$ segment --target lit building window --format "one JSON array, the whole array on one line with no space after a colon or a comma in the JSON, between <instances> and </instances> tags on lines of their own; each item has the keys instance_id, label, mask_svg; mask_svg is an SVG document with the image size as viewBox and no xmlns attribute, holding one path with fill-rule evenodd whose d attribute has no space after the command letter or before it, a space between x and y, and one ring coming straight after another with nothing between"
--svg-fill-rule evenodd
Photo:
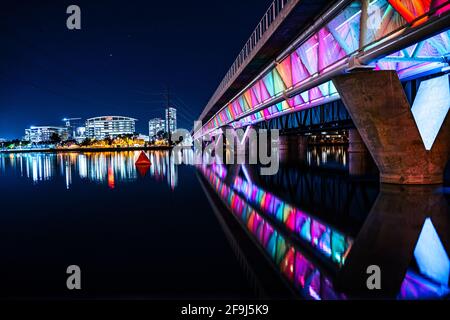
<instances>
[{"instance_id":1,"label":"lit building window","mask_svg":"<svg viewBox=\"0 0 450 320\"><path fill-rule=\"evenodd\" d=\"M92 118L86 120L86 137L93 139L103 139L108 137L113 138L122 135L126 135L135 134L135 123L137 120L133 118L118 116L105 116Z\"/></svg>"}]
</instances>

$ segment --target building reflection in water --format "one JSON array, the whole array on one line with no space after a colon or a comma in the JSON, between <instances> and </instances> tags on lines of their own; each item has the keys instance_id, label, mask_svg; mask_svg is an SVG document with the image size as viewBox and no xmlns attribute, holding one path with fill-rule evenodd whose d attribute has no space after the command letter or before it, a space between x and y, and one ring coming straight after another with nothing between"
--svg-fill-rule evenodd
<instances>
[{"instance_id":1,"label":"building reflection in water","mask_svg":"<svg viewBox=\"0 0 450 320\"><path fill-rule=\"evenodd\" d=\"M380 266L382 271L382 292L376 297L406 299L441 298L449 295L449 240L450 220L448 196L434 187L381 186L376 199L366 219L358 231L350 234L341 224L338 228L331 224L328 215L322 215L320 220L316 214L323 198L309 196L308 210L303 210L306 202L302 193L295 193L297 206L287 202L277 190L287 183L282 178L274 188L274 182L259 180L252 171L244 166L211 165L198 167L206 183L211 186L207 190L228 208L226 214L236 220L256 244L292 291L301 297L311 299L344 299L379 294L375 292L366 292L367 266L375 264ZM56 179L64 179L66 188L70 189L80 179L94 182L113 189L128 181L136 181L147 177L168 184L172 190L176 188L178 176L177 163L193 164L194 151L187 149L177 153L158 151L147 152L152 165L141 169L134 166L140 152L60 153L0 154L0 175L14 174L30 180L37 184ZM329 156L326 148L314 154L311 150L312 166L335 162L346 167L346 151L337 147ZM330 198L330 189L336 185L319 180L310 191L315 195L320 188ZM347 192L335 198L346 203L352 192ZM300 184L290 189L305 189L307 185ZM314 171L310 168L295 167L299 170ZM282 169L276 177L282 174Z\"/></svg>"},{"instance_id":2,"label":"building reflection in water","mask_svg":"<svg viewBox=\"0 0 450 320\"><path fill-rule=\"evenodd\" d=\"M419 198L416 188L397 191L396 187L383 187L366 221L355 239L304 211L284 201L252 182L247 173L242 177L229 167L223 165L199 166L200 171L212 190L257 244L292 289L303 298L314 299L342 299L363 297L365 292L352 289L352 282L364 286L363 291L367 291L366 282L367 278L366 267L374 263L382 266L384 281L390 282L380 293L379 297L395 299L407 299L440 298L449 294L449 258L445 248L448 244L445 237L443 244L431 220L437 223L442 235L448 236L448 204L441 193L421 191ZM391 226L392 220L398 223L400 219L409 223ZM419 213L413 214L415 207ZM396 244L391 242L397 238Z\"/></svg>"},{"instance_id":3,"label":"building reflection in water","mask_svg":"<svg viewBox=\"0 0 450 320\"><path fill-rule=\"evenodd\" d=\"M107 152L63 153L19 153L4 154L0 155L0 173L6 174L6 168L14 170L7 170L24 177L30 179L35 183L39 183L54 179L58 177L64 177L66 188L70 189L74 176L101 184L104 184L113 189L117 187L119 183L137 180L139 176L144 176L148 175L154 179L161 182L165 181L169 185L171 189L175 189L178 182L178 171L176 163L174 159L175 156L183 159L183 163L192 164L193 160L193 154L192 150L186 149L175 155L173 151L151 151L147 153L152 164L148 167L141 170L134 165L141 151Z\"/></svg>"}]
</instances>

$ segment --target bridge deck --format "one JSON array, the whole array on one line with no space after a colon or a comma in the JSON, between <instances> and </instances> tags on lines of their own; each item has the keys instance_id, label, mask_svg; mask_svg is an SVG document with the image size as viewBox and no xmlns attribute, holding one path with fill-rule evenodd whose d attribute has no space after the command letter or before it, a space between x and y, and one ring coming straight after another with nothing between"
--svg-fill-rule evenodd
<instances>
[{"instance_id":1,"label":"bridge deck","mask_svg":"<svg viewBox=\"0 0 450 320\"><path fill-rule=\"evenodd\" d=\"M278 15L279 22L274 22L265 34L264 38L260 40L237 70L232 69L233 76L229 78L229 72L199 118L204 124L201 136L225 125L239 127L280 116L287 113L336 100L339 96L331 80L351 67L365 64L380 70L396 70L401 80L432 72L440 72L442 68L448 66L450 25L450 1L432 4L422 8L415 2L411 2L411 8L405 11L397 7L397 2L393 0L365 1L343 1L337 1L318 17L312 25L305 21L302 26L302 31L295 32L295 27L299 28L300 21L307 19L305 13L299 9L309 1L298 1L288 2L283 9L286 13Z\"/></svg>"},{"instance_id":2,"label":"bridge deck","mask_svg":"<svg viewBox=\"0 0 450 320\"><path fill-rule=\"evenodd\" d=\"M201 115L199 119L205 121L209 119L221 108L235 96L248 84L274 59L310 25L311 25L320 13L330 6L330 3L337 2L330 0L290 0L284 7L276 19L256 45L254 49L230 79L219 86Z\"/></svg>"}]
</instances>

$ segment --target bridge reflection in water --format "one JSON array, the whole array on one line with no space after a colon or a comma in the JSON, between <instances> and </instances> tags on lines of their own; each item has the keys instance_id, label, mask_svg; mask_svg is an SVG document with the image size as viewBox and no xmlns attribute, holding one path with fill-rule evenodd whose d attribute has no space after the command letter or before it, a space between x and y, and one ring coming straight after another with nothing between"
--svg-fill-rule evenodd
<instances>
[{"instance_id":1,"label":"bridge reflection in water","mask_svg":"<svg viewBox=\"0 0 450 320\"><path fill-rule=\"evenodd\" d=\"M197 167L200 181L222 227L251 283L259 295L272 298L287 297L314 299L344 299L366 297L408 299L434 298L448 296L449 262L449 232L450 228L449 197L444 194L445 188L414 186L379 185L376 178L349 175L347 151L341 147L327 148L318 147L307 151L305 164L282 164L278 173L272 176L260 176L258 167L213 165ZM182 156L184 163L193 164L193 150L185 150L181 153L149 152L151 166L141 172L134 164L140 152L1 154L0 159L0 175L6 181L24 179L36 184L54 185L58 190L65 187L81 194L86 191L86 184L92 182L125 194L131 189L135 192L148 192L149 184L140 184L142 176L165 183L172 189L178 185L178 169L176 164ZM382 290L372 292L366 287L368 265L380 265ZM189 210L185 203L181 203L180 212ZM188 190L195 192L195 180ZM189 193L188 198L200 196Z\"/></svg>"},{"instance_id":2,"label":"bridge reflection in water","mask_svg":"<svg viewBox=\"0 0 450 320\"><path fill-rule=\"evenodd\" d=\"M57 177L64 177L67 190L71 187L73 178L76 177L101 184L107 184L109 188L113 189L120 183L137 180L139 176L144 176L149 175L154 179L161 182L165 180L172 189L176 188L178 181L178 174L177 167L174 162L173 155L166 151L152 151L147 153L152 164L151 166L142 168L134 166L141 151L123 151L121 152L82 152L60 153L13 153L0 156L0 172L6 172L6 167L11 168L13 172L21 177L32 179L34 183L39 183L51 180ZM181 156L188 163L192 163L193 155L192 151L185 150Z\"/></svg>"},{"instance_id":3,"label":"bridge reflection in water","mask_svg":"<svg viewBox=\"0 0 450 320\"><path fill-rule=\"evenodd\" d=\"M216 208L224 205L223 215L231 213L286 284L294 296L310 299L342 299L368 297L407 299L434 298L448 295L448 276L449 272L448 249L448 203L443 194L436 191L436 188L383 186L375 199L369 199L371 209L353 236L351 228L341 229L290 203L261 187L271 185L274 192L280 192L280 186L267 181L280 182L280 178L276 176L262 178L252 174L252 168L220 165L198 167L202 175L201 182L206 181L208 185L205 189L209 197ZM372 264L380 265L382 272L382 290L374 292L367 289L366 282L368 275L365 269ZM312 180L317 173L297 168L295 172L298 182ZM348 175L342 174L334 180L341 180L338 186L345 180L356 189L361 189L363 184L353 181ZM336 189L336 184L327 183L314 186L323 193L337 192L323 189ZM312 208L311 198L302 196L302 190L296 190L297 201L305 201L306 207ZM340 194L353 198L357 192ZM428 252L420 253L418 248L428 248ZM280 176L286 173L287 168L281 168ZM253 179L263 181L258 185ZM306 184L300 184L299 188L305 188ZM318 204L317 208L323 208L323 204Z\"/></svg>"}]
</instances>

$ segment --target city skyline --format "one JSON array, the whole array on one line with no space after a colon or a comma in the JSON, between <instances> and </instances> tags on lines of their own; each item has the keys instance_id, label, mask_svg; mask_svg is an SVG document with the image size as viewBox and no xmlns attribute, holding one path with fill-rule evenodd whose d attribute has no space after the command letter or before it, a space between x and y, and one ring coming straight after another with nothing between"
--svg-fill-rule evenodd
<instances>
[{"instance_id":1,"label":"city skyline","mask_svg":"<svg viewBox=\"0 0 450 320\"><path fill-rule=\"evenodd\" d=\"M22 136L24 128L34 125L46 125L59 124L60 119L76 116L86 119L97 115L126 113L129 117L146 120L137 123L137 131L148 132L148 120L162 115L166 107L165 88L170 87L172 105L178 109L178 122L181 127L191 127L245 42L271 1L252 0L244 3L234 0L223 3L202 2L199 8L189 3L180 3L176 8L169 4L144 1L135 1L132 6L124 6L120 3L108 3L107 8L100 2L82 0L77 2L82 11L82 30L71 31L66 28L66 8L70 3L63 1L56 3L45 1L38 6L24 6L17 2L4 3L0 15L3 27L0 32L3 46L0 55L0 138L10 139ZM237 24L229 24L230 15L241 22ZM234 10L239 4L240 10ZM210 27L204 28L206 22Z\"/></svg>"},{"instance_id":2,"label":"city skyline","mask_svg":"<svg viewBox=\"0 0 450 320\"><path fill-rule=\"evenodd\" d=\"M133 118L138 124L141 120L128 115L122 114L116 114L114 115L108 115L92 116L84 118L81 117L73 118L71 116L63 118L59 120L52 120L47 123L38 123L34 120L33 124L22 128L22 134L18 134L17 136L9 135L8 134L0 135L0 139L6 141L19 140L23 139L26 135L26 131L32 128L45 127L62 128L66 127L70 127L67 123L71 120L81 120L85 126L87 120L95 118L116 116ZM135 132L137 134L147 134L149 130L148 123L153 120L157 119L161 119L164 123L164 130L167 130L166 119L166 110L168 109L163 108L161 115L142 120L145 124L144 126L139 126L139 131L137 124ZM185 127L190 130L194 123L190 124L184 122L189 126ZM180 128L177 124L178 119L175 117L175 128ZM176 115L179 109L172 107L169 108L175 110L175 115ZM173 126L171 124L171 129Z\"/></svg>"},{"instance_id":3,"label":"city skyline","mask_svg":"<svg viewBox=\"0 0 450 320\"><path fill-rule=\"evenodd\" d=\"M154 135L161 130L167 132L167 122L169 121L167 118L167 110L170 110L171 117L170 122L171 133L178 129L177 122L177 109L172 107L164 111L164 118L159 117L146 120L149 126L146 127L147 131L143 130L142 132L136 129L136 124L140 120L123 115L107 115L92 117L86 119L80 118L65 118L60 120L65 124L57 125L56 123L32 125L24 129L24 135L8 139L0 138L0 140L5 141L22 140L36 142L31 139L31 135L38 136L43 135L48 138L49 138L52 132L58 133L62 130L67 130L67 136L64 140L75 138L75 137L79 128L83 127L83 135L76 138L88 138L102 139L105 137L99 137L99 134L94 134L94 129L95 125L90 122L112 120L116 118L120 118L119 120L133 121L132 125L127 132L123 132L123 134L128 134L145 135L152 136L150 127L152 122L156 120L161 121L161 124L156 131ZM39 137L38 141L47 141ZM92 128L91 132L89 132L90 125ZM51 132L47 130L51 128ZM103 130L101 135L104 135ZM37 132L32 133L33 130ZM46 131L42 133L43 129ZM75 121L75 126L73 123Z\"/></svg>"}]
</instances>

